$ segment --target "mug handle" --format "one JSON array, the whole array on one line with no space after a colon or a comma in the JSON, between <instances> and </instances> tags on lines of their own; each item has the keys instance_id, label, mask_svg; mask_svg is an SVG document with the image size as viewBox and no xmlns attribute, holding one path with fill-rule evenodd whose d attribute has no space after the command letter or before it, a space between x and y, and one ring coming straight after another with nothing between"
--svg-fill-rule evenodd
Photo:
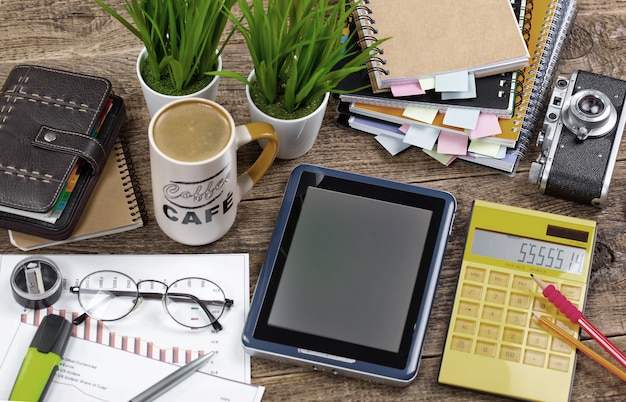
<instances>
[{"instance_id":1,"label":"mug handle","mask_svg":"<svg viewBox=\"0 0 626 402\"><path fill-rule=\"evenodd\" d=\"M237 148L254 141L267 140L263 150L251 167L238 177L238 185L241 198L246 195L271 166L277 155L279 143L278 137L274 128L271 124L262 122L253 122L241 126L237 126L235 130L236 144Z\"/></svg>"}]
</instances>

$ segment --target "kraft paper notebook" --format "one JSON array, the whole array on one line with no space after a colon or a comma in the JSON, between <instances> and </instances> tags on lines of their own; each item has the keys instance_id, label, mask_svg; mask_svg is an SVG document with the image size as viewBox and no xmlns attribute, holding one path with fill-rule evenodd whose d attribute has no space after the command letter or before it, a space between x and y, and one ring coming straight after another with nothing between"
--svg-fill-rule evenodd
<instances>
[{"instance_id":1,"label":"kraft paper notebook","mask_svg":"<svg viewBox=\"0 0 626 402\"><path fill-rule=\"evenodd\" d=\"M28 251L45 247L126 231L143 226L143 209L141 195L138 186L133 184L134 175L131 161L119 138L111 153L100 178L73 233L68 239L55 241L15 231L9 231L10 240L13 245L24 251Z\"/></svg>"},{"instance_id":2,"label":"kraft paper notebook","mask_svg":"<svg viewBox=\"0 0 626 402\"><path fill-rule=\"evenodd\" d=\"M469 1L447 0L434 1L428 0L369 0L358 7L357 23L363 41L368 44L373 43L374 38L391 38L381 45L382 54L370 61L370 76L374 90L386 90L393 84L408 83L446 73L465 71L473 72L477 78L517 70L527 65L529 54L509 0L477 0Z\"/></svg>"}]
</instances>

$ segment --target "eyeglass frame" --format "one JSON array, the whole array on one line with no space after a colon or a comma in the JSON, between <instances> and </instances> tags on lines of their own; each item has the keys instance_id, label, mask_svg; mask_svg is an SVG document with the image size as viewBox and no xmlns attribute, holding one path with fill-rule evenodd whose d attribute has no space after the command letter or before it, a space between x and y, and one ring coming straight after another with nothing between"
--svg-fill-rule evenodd
<instances>
[{"instance_id":1,"label":"eyeglass frame","mask_svg":"<svg viewBox=\"0 0 626 402\"><path fill-rule=\"evenodd\" d=\"M166 296L181 297L187 298L193 300L205 313L212 322L205 326L195 327L184 324L177 320L169 311L165 304L162 305L166 311L167 315L180 325L188 328L195 329L205 328L211 326L217 331L221 331L223 327L214 314L209 311L204 302L211 302L200 299L194 295L187 293L174 293L170 295L168 293L172 284L191 279L197 279L210 282L222 291L224 295L224 304L223 309L228 309L233 306L235 300L226 298L225 293L221 287L213 281L202 277L187 277L176 279L169 285L161 280L148 279L136 281L128 275L119 271L111 270L99 270L91 273L82 278L78 285L69 287L70 292L77 295L78 301L85 312L73 320L73 324L78 325L82 323L89 316L101 321L116 321L124 318L134 311L141 303L140 299L160 299L164 304ZM105 319L99 318L90 314L81 301L80 294L81 288L80 286L86 278L102 272L112 273L124 276L132 280L136 287L136 291L128 290L105 290L115 296L131 296L136 295L132 308L127 312L119 317L114 319ZM153 292L144 292L140 291L140 284L149 282L156 283L163 285L165 290L163 293ZM100 291L99 289L90 289L88 290ZM88 288L82 288L86 291Z\"/></svg>"}]
</instances>

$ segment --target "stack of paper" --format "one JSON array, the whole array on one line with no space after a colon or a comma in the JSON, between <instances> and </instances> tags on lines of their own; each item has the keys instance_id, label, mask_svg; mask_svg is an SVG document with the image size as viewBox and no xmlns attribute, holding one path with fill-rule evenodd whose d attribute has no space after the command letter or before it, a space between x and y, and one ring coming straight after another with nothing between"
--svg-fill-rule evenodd
<instances>
[{"instance_id":1,"label":"stack of paper","mask_svg":"<svg viewBox=\"0 0 626 402\"><path fill-rule=\"evenodd\" d=\"M42 256L58 266L63 278L61 297L48 309L27 309L15 302L10 292L11 272L25 257L21 255L0 255L0 286L7 291L0 292L0 320L3 330L0 334L0 400L8 399L23 360L37 327L45 315L56 314L69 320L85 312L76 295L70 292L69 287L78 285L84 277L99 270L118 270L136 281L154 279L166 284L188 277L202 277L212 281L221 287L226 297L234 300L233 305L219 318L224 330L217 332L211 328L191 329L180 325L168 315L161 301L144 299L128 316L118 320L105 322L90 318L74 328L62 361L47 390L46 400L79 401L127 401L178 368L207 352L215 352L209 363L162 396L159 400L172 401L187 401L191 400L260 402L265 387L251 384L250 358L241 347L241 334L249 307L250 294L249 281L249 256L245 254L128 255L46 255ZM151 292L165 292L158 285ZM131 288L126 280L123 286Z\"/></svg>"}]
</instances>

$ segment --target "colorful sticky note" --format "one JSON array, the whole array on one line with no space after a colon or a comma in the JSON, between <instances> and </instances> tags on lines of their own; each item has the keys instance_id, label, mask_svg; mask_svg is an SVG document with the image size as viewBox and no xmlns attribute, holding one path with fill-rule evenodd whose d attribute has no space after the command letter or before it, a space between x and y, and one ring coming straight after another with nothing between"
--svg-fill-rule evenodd
<instances>
[{"instance_id":1,"label":"colorful sticky note","mask_svg":"<svg viewBox=\"0 0 626 402\"><path fill-rule=\"evenodd\" d=\"M411 125L405 134L404 142L408 144L416 146L421 148L430 150L434 148L436 142L440 132L440 129L434 127L430 127L419 125Z\"/></svg>"},{"instance_id":2,"label":"colorful sticky note","mask_svg":"<svg viewBox=\"0 0 626 402\"><path fill-rule=\"evenodd\" d=\"M469 137L465 135L451 132L447 131L441 131L438 138L437 147L436 151L441 154L462 155L466 155Z\"/></svg>"},{"instance_id":3,"label":"colorful sticky note","mask_svg":"<svg viewBox=\"0 0 626 402\"><path fill-rule=\"evenodd\" d=\"M478 122L478 119L480 114L480 110L476 109L464 108L457 108L449 107L446 111L443 121L444 124L449 126L458 127L471 130L475 129Z\"/></svg>"},{"instance_id":4,"label":"colorful sticky note","mask_svg":"<svg viewBox=\"0 0 626 402\"><path fill-rule=\"evenodd\" d=\"M499 122L497 115L489 113L483 113L481 112L478 119L476 126L473 130L470 131L470 138L475 139L493 135L501 134L502 131Z\"/></svg>"},{"instance_id":5,"label":"colorful sticky note","mask_svg":"<svg viewBox=\"0 0 626 402\"><path fill-rule=\"evenodd\" d=\"M433 76L434 77L423 78L419 80L420 85L423 90L426 91L430 90L435 88L435 77Z\"/></svg>"},{"instance_id":6,"label":"colorful sticky note","mask_svg":"<svg viewBox=\"0 0 626 402\"><path fill-rule=\"evenodd\" d=\"M495 143L486 141L478 140L472 140L469 145L467 151L478 154L495 158L502 158L502 151L506 152L506 147L500 144Z\"/></svg>"},{"instance_id":7,"label":"colorful sticky note","mask_svg":"<svg viewBox=\"0 0 626 402\"><path fill-rule=\"evenodd\" d=\"M375 138L390 154L394 156L404 150L410 147L412 145L404 143L402 140L390 136L384 135L377 135Z\"/></svg>"},{"instance_id":8,"label":"colorful sticky note","mask_svg":"<svg viewBox=\"0 0 626 402\"><path fill-rule=\"evenodd\" d=\"M404 96L421 95L426 93L421 87L419 83L415 82L416 83L400 84L391 86L391 91L394 97Z\"/></svg>"},{"instance_id":9,"label":"colorful sticky note","mask_svg":"<svg viewBox=\"0 0 626 402\"><path fill-rule=\"evenodd\" d=\"M457 157L456 155L442 154L432 150L422 149L422 151L442 164L446 166L449 166Z\"/></svg>"},{"instance_id":10,"label":"colorful sticky note","mask_svg":"<svg viewBox=\"0 0 626 402\"><path fill-rule=\"evenodd\" d=\"M474 73L468 73L468 89L465 91L450 91L442 92L441 95L442 100L461 99L470 99L477 98L475 77Z\"/></svg>"},{"instance_id":11,"label":"colorful sticky note","mask_svg":"<svg viewBox=\"0 0 626 402\"><path fill-rule=\"evenodd\" d=\"M438 112L438 108L434 107L427 107L412 105L408 105L405 109L402 116L408 117L412 119L430 124L433 122Z\"/></svg>"},{"instance_id":12,"label":"colorful sticky note","mask_svg":"<svg viewBox=\"0 0 626 402\"><path fill-rule=\"evenodd\" d=\"M468 91L468 81L469 71L459 71L450 73L435 75L435 92L453 92Z\"/></svg>"}]
</instances>

